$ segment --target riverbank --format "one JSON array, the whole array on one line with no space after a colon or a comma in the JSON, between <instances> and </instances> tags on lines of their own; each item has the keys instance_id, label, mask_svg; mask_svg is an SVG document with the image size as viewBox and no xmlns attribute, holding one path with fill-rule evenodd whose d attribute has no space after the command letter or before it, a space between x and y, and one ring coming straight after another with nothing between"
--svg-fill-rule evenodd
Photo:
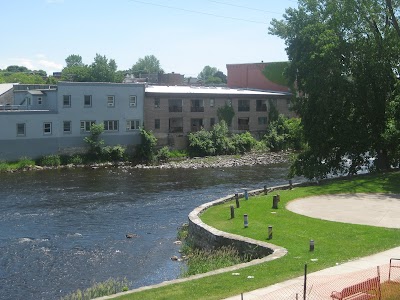
<instances>
[{"instance_id":1,"label":"riverbank","mask_svg":"<svg viewBox=\"0 0 400 300\"><path fill-rule=\"evenodd\" d=\"M289 161L292 154L291 152L270 152L268 153L247 153L241 156L237 155L216 156L202 157L188 158L183 160L167 162L159 165L145 165L141 164L133 166L134 168L151 169L176 169L180 168L185 169L210 168L224 168L246 166L267 165L281 163L285 163Z\"/></svg>"},{"instance_id":2,"label":"riverbank","mask_svg":"<svg viewBox=\"0 0 400 300\"><path fill-rule=\"evenodd\" d=\"M214 156L202 157L186 158L175 160L153 165L139 164L135 164L131 162L110 162L86 164L70 164L55 166L42 166L34 164L26 165L16 168L11 168L3 170L5 172L23 172L35 170L38 171L44 170L61 169L84 168L96 169L101 168L109 168L113 167L127 170L132 169L188 169L211 168L226 168L246 166L253 166L277 164L289 162L292 152L283 152L277 152L259 153L257 152L247 153L243 155L234 155Z\"/></svg>"}]
</instances>

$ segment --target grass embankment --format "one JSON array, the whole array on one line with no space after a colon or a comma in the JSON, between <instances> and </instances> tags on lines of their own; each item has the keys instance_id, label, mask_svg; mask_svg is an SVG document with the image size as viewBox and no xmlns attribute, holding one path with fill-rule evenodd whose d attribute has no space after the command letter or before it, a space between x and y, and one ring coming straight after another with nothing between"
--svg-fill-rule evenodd
<instances>
[{"instance_id":1,"label":"grass embankment","mask_svg":"<svg viewBox=\"0 0 400 300\"><path fill-rule=\"evenodd\" d=\"M229 210L230 202L209 209L201 216L204 222L221 230L265 241L267 240L267 229L269 225L273 226L273 239L269 242L284 247L288 250L288 254L280 259L239 270L240 276L232 276L231 272L221 274L119 297L116 299L219 299L266 286L302 275L306 262L310 273L352 259L365 256L395 247L400 245L400 230L333 222L315 219L295 214L285 209L286 202L297 198L325 194L348 193L400 193L400 172L385 174L355 177L350 180L336 180L321 185L294 189L290 191L280 191L281 199L278 210L272 210L272 195L251 197L248 201L241 201L241 207L236 210L236 218L231 220ZM243 216L246 212L249 216L249 228L243 228ZM312 238L315 242L315 252L309 252L309 242ZM319 261L310 261L315 257ZM255 277L247 280L247 276Z\"/></svg>"}]
</instances>

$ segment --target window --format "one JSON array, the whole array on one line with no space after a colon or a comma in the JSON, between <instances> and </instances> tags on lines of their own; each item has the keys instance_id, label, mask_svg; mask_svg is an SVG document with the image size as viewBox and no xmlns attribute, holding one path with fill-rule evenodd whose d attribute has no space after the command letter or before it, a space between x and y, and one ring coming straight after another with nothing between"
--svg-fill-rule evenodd
<instances>
[{"instance_id":1,"label":"window","mask_svg":"<svg viewBox=\"0 0 400 300\"><path fill-rule=\"evenodd\" d=\"M137 97L132 95L129 97L129 106L132 107L136 107L137 105Z\"/></svg>"},{"instance_id":2,"label":"window","mask_svg":"<svg viewBox=\"0 0 400 300\"><path fill-rule=\"evenodd\" d=\"M182 99L168 99L169 105L169 112L182 112Z\"/></svg>"},{"instance_id":3,"label":"window","mask_svg":"<svg viewBox=\"0 0 400 300\"><path fill-rule=\"evenodd\" d=\"M24 123L17 123L17 136L25 136L26 134L26 124Z\"/></svg>"},{"instance_id":4,"label":"window","mask_svg":"<svg viewBox=\"0 0 400 300\"><path fill-rule=\"evenodd\" d=\"M215 124L215 118L210 118L210 127L213 127Z\"/></svg>"},{"instance_id":5,"label":"window","mask_svg":"<svg viewBox=\"0 0 400 300\"><path fill-rule=\"evenodd\" d=\"M258 117L258 125L266 125L267 123L267 117Z\"/></svg>"},{"instance_id":6,"label":"window","mask_svg":"<svg viewBox=\"0 0 400 300\"><path fill-rule=\"evenodd\" d=\"M80 131L83 132L90 132L91 125L95 124L95 121L81 121L80 124Z\"/></svg>"},{"instance_id":7,"label":"window","mask_svg":"<svg viewBox=\"0 0 400 300\"><path fill-rule=\"evenodd\" d=\"M191 119L191 132L195 132L200 131L203 127L203 119Z\"/></svg>"},{"instance_id":8,"label":"window","mask_svg":"<svg viewBox=\"0 0 400 300\"><path fill-rule=\"evenodd\" d=\"M267 100L256 100L256 111L267 111Z\"/></svg>"},{"instance_id":9,"label":"window","mask_svg":"<svg viewBox=\"0 0 400 300\"><path fill-rule=\"evenodd\" d=\"M160 129L160 119L155 119L154 128L156 129Z\"/></svg>"},{"instance_id":10,"label":"window","mask_svg":"<svg viewBox=\"0 0 400 300\"><path fill-rule=\"evenodd\" d=\"M44 122L43 125L43 134L47 135L51 135L52 133L52 123L50 122Z\"/></svg>"},{"instance_id":11,"label":"window","mask_svg":"<svg viewBox=\"0 0 400 300\"><path fill-rule=\"evenodd\" d=\"M63 133L71 133L71 121L63 121Z\"/></svg>"},{"instance_id":12,"label":"window","mask_svg":"<svg viewBox=\"0 0 400 300\"><path fill-rule=\"evenodd\" d=\"M172 133L176 133L183 132L183 118L170 118L169 121L169 132Z\"/></svg>"},{"instance_id":13,"label":"window","mask_svg":"<svg viewBox=\"0 0 400 300\"><path fill-rule=\"evenodd\" d=\"M238 111L250 111L250 101L248 100L238 100Z\"/></svg>"},{"instance_id":14,"label":"window","mask_svg":"<svg viewBox=\"0 0 400 300\"><path fill-rule=\"evenodd\" d=\"M126 125L126 129L127 131L138 130L140 125L140 120L127 120Z\"/></svg>"},{"instance_id":15,"label":"window","mask_svg":"<svg viewBox=\"0 0 400 300\"><path fill-rule=\"evenodd\" d=\"M90 95L84 95L84 107L91 107L92 105L92 96Z\"/></svg>"},{"instance_id":16,"label":"window","mask_svg":"<svg viewBox=\"0 0 400 300\"><path fill-rule=\"evenodd\" d=\"M249 130L249 118L238 118L238 130Z\"/></svg>"},{"instance_id":17,"label":"window","mask_svg":"<svg viewBox=\"0 0 400 300\"><path fill-rule=\"evenodd\" d=\"M115 105L115 97L113 96L108 96L107 99L107 106L110 107L114 107Z\"/></svg>"},{"instance_id":18,"label":"window","mask_svg":"<svg viewBox=\"0 0 400 300\"><path fill-rule=\"evenodd\" d=\"M210 107L214 107L215 105L215 99L210 99Z\"/></svg>"},{"instance_id":19,"label":"window","mask_svg":"<svg viewBox=\"0 0 400 300\"><path fill-rule=\"evenodd\" d=\"M71 95L63 95L63 107L71 107Z\"/></svg>"},{"instance_id":20,"label":"window","mask_svg":"<svg viewBox=\"0 0 400 300\"><path fill-rule=\"evenodd\" d=\"M37 100L38 105L42 105L42 97L38 97Z\"/></svg>"},{"instance_id":21,"label":"window","mask_svg":"<svg viewBox=\"0 0 400 300\"><path fill-rule=\"evenodd\" d=\"M118 131L118 127L119 127L118 125L119 121L117 120L105 120L104 123L104 131Z\"/></svg>"},{"instance_id":22,"label":"window","mask_svg":"<svg viewBox=\"0 0 400 300\"><path fill-rule=\"evenodd\" d=\"M154 101L154 107L156 108L160 108L160 98L155 98Z\"/></svg>"},{"instance_id":23,"label":"window","mask_svg":"<svg viewBox=\"0 0 400 300\"><path fill-rule=\"evenodd\" d=\"M204 112L204 104L202 99L191 99L191 112Z\"/></svg>"}]
</instances>

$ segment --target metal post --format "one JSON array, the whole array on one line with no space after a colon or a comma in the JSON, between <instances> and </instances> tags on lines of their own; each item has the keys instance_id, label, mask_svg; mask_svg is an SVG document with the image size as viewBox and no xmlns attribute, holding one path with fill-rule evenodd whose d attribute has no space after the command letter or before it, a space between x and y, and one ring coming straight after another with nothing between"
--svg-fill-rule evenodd
<instances>
[{"instance_id":1,"label":"metal post","mask_svg":"<svg viewBox=\"0 0 400 300\"><path fill-rule=\"evenodd\" d=\"M268 226L268 240L271 240L273 235L272 226Z\"/></svg>"},{"instance_id":2,"label":"metal post","mask_svg":"<svg viewBox=\"0 0 400 300\"><path fill-rule=\"evenodd\" d=\"M248 200L248 190L246 189L244 189L244 194L245 200Z\"/></svg>"},{"instance_id":3,"label":"metal post","mask_svg":"<svg viewBox=\"0 0 400 300\"><path fill-rule=\"evenodd\" d=\"M314 240L310 240L310 252L314 251L314 247L315 245Z\"/></svg>"},{"instance_id":4,"label":"metal post","mask_svg":"<svg viewBox=\"0 0 400 300\"><path fill-rule=\"evenodd\" d=\"M232 205L230 205L230 210L231 218L232 220L235 216L234 211L234 206Z\"/></svg>"},{"instance_id":5,"label":"metal post","mask_svg":"<svg viewBox=\"0 0 400 300\"><path fill-rule=\"evenodd\" d=\"M305 264L304 273L304 285L303 296L303 300L306 300L306 296L307 284L307 264Z\"/></svg>"},{"instance_id":6,"label":"metal post","mask_svg":"<svg viewBox=\"0 0 400 300\"><path fill-rule=\"evenodd\" d=\"M237 208L241 207L240 206L239 200L239 196L238 193L235 193L236 207Z\"/></svg>"},{"instance_id":7,"label":"metal post","mask_svg":"<svg viewBox=\"0 0 400 300\"><path fill-rule=\"evenodd\" d=\"M248 226L248 215L246 214L244 214L244 227L247 228Z\"/></svg>"},{"instance_id":8,"label":"metal post","mask_svg":"<svg viewBox=\"0 0 400 300\"><path fill-rule=\"evenodd\" d=\"M264 185L264 194L267 195L268 194L267 185Z\"/></svg>"}]
</instances>

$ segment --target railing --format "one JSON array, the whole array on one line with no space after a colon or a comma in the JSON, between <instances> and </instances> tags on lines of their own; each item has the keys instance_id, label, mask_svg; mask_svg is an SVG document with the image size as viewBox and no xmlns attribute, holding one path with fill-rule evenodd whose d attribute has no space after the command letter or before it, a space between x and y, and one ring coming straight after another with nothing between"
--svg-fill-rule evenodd
<instances>
[{"instance_id":1,"label":"railing","mask_svg":"<svg viewBox=\"0 0 400 300\"><path fill-rule=\"evenodd\" d=\"M170 133L176 133L183 132L183 127L170 127L169 130Z\"/></svg>"},{"instance_id":2,"label":"railing","mask_svg":"<svg viewBox=\"0 0 400 300\"><path fill-rule=\"evenodd\" d=\"M250 106L238 106L238 111L250 111Z\"/></svg>"},{"instance_id":3,"label":"railing","mask_svg":"<svg viewBox=\"0 0 400 300\"><path fill-rule=\"evenodd\" d=\"M191 108L191 112L204 112L204 107L200 107L192 106Z\"/></svg>"},{"instance_id":4,"label":"railing","mask_svg":"<svg viewBox=\"0 0 400 300\"><path fill-rule=\"evenodd\" d=\"M238 130L247 130L248 132L249 128L249 125L238 125Z\"/></svg>"},{"instance_id":5,"label":"railing","mask_svg":"<svg viewBox=\"0 0 400 300\"><path fill-rule=\"evenodd\" d=\"M4 110L8 111L13 110L20 110L20 107L22 107L26 108L26 106L16 105L7 104L3 105L0 105L0 110L1 110L5 111Z\"/></svg>"},{"instance_id":6,"label":"railing","mask_svg":"<svg viewBox=\"0 0 400 300\"><path fill-rule=\"evenodd\" d=\"M169 112L182 112L182 106L169 106Z\"/></svg>"}]
</instances>

